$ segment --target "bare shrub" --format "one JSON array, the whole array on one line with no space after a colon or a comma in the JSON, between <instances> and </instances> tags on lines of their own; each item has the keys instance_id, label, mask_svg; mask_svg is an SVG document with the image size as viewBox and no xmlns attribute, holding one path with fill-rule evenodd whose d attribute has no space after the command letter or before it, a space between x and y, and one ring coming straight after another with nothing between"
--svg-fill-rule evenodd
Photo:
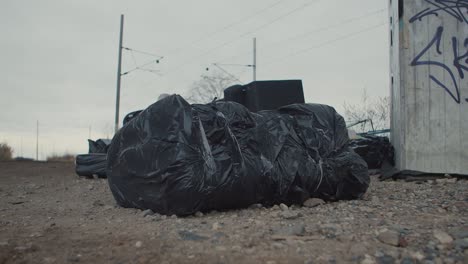
<instances>
[{"instance_id":1,"label":"bare shrub","mask_svg":"<svg viewBox=\"0 0 468 264\"><path fill-rule=\"evenodd\" d=\"M186 99L191 103L207 103L211 102L215 98L220 99L224 97L224 89L232 85L236 82L236 79L231 76L222 73L218 71L214 71L214 72L210 74L202 75L200 80L192 84Z\"/></svg>"},{"instance_id":2,"label":"bare shrub","mask_svg":"<svg viewBox=\"0 0 468 264\"><path fill-rule=\"evenodd\" d=\"M370 99L368 95L366 90L364 88L360 104L349 104L345 102L343 105L345 111L345 115L348 121L348 125L351 123L366 120L369 122L364 122L357 125L352 128L359 132L365 132L373 130L377 130L388 129L390 125L390 99L388 96L384 97L379 97L376 99Z\"/></svg>"},{"instance_id":3,"label":"bare shrub","mask_svg":"<svg viewBox=\"0 0 468 264\"><path fill-rule=\"evenodd\" d=\"M12 160L13 156L13 150L8 144L4 143L0 143L0 161L7 161Z\"/></svg>"}]
</instances>

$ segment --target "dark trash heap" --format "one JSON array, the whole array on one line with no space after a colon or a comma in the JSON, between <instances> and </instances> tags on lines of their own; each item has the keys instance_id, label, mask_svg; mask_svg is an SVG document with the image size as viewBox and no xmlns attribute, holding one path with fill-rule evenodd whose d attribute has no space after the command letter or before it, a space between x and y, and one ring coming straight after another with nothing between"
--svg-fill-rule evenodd
<instances>
[{"instance_id":1,"label":"dark trash heap","mask_svg":"<svg viewBox=\"0 0 468 264\"><path fill-rule=\"evenodd\" d=\"M78 175L89 178L93 178L94 175L100 178L106 178L107 158L107 153L111 141L107 139L99 139L95 141L88 139L89 146L89 150L88 154L82 154L76 156L76 166L75 170Z\"/></svg>"},{"instance_id":2,"label":"dark trash heap","mask_svg":"<svg viewBox=\"0 0 468 264\"><path fill-rule=\"evenodd\" d=\"M360 198L367 190L369 183L368 167L365 161L348 147L349 139L344 119L331 107L317 104L294 104L267 111L251 112L239 103L219 101L204 105L197 104L191 105L178 95L172 95L155 103L131 119L114 136L107 155L107 175L111 191L120 206L149 209L162 214L190 215L198 211L221 210L247 207L252 204L261 203L266 206L282 203L291 204L301 204L311 196L329 201Z\"/></svg>"},{"instance_id":3,"label":"dark trash heap","mask_svg":"<svg viewBox=\"0 0 468 264\"><path fill-rule=\"evenodd\" d=\"M390 142L388 137L384 136L366 135L362 135L360 138L351 140L350 143L350 147L359 155L365 160L368 165L368 169L381 169L385 161L392 166L394 165L394 149Z\"/></svg>"}]
</instances>

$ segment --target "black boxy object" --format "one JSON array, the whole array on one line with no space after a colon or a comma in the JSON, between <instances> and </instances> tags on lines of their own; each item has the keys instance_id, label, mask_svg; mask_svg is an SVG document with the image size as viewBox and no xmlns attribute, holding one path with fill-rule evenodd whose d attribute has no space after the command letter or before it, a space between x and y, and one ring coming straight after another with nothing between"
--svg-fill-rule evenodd
<instances>
[{"instance_id":1,"label":"black boxy object","mask_svg":"<svg viewBox=\"0 0 468 264\"><path fill-rule=\"evenodd\" d=\"M271 80L267 81L256 81L243 86L239 85L232 86L224 90L224 96L226 101L233 101L241 104L247 107L250 111L255 112L263 110L274 110L280 107L296 103L305 103L302 82L301 80Z\"/></svg>"},{"instance_id":2,"label":"black boxy object","mask_svg":"<svg viewBox=\"0 0 468 264\"><path fill-rule=\"evenodd\" d=\"M224 97L225 101L230 101L239 103L245 106L246 106L246 87L242 85L234 85L229 87L224 90Z\"/></svg>"}]
</instances>

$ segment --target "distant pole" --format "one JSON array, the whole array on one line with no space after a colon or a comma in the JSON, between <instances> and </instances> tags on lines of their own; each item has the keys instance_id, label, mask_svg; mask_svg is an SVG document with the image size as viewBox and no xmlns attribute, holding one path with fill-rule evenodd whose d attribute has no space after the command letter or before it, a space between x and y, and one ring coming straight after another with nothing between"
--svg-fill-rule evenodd
<instances>
[{"instance_id":1,"label":"distant pole","mask_svg":"<svg viewBox=\"0 0 468 264\"><path fill-rule=\"evenodd\" d=\"M89 129L89 135L88 139L91 139L91 130L92 128L90 124Z\"/></svg>"},{"instance_id":2,"label":"distant pole","mask_svg":"<svg viewBox=\"0 0 468 264\"><path fill-rule=\"evenodd\" d=\"M118 62L117 83L116 99L116 103L115 124L115 133L117 133L119 126L119 116L120 98L120 94L121 76L121 72L122 52L123 32L124 19L124 15L122 13L120 23L120 37L119 41Z\"/></svg>"},{"instance_id":3,"label":"distant pole","mask_svg":"<svg viewBox=\"0 0 468 264\"><path fill-rule=\"evenodd\" d=\"M256 55L256 38L253 38L253 81L256 81L256 70L257 66L256 57L257 53Z\"/></svg>"},{"instance_id":4,"label":"distant pole","mask_svg":"<svg viewBox=\"0 0 468 264\"><path fill-rule=\"evenodd\" d=\"M37 121L36 134L36 159L38 162L39 158L38 160L39 150L39 121Z\"/></svg>"}]
</instances>

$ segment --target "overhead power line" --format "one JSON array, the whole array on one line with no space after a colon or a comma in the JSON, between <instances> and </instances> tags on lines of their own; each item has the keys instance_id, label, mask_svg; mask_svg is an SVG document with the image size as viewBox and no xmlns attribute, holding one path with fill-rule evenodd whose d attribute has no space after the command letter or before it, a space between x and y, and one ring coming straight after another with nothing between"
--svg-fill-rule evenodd
<instances>
[{"instance_id":1,"label":"overhead power line","mask_svg":"<svg viewBox=\"0 0 468 264\"><path fill-rule=\"evenodd\" d=\"M215 63L215 64L223 66L240 66L247 67L251 67L254 65L248 64L225 64Z\"/></svg>"},{"instance_id":2,"label":"overhead power line","mask_svg":"<svg viewBox=\"0 0 468 264\"><path fill-rule=\"evenodd\" d=\"M339 22L331 25L311 30L301 34L294 36L282 41L287 41L297 39L304 37L309 36L314 33L326 31L343 25L352 22L365 18L369 17L376 14L380 13L386 10L387 9L380 9L378 10L372 11L364 14L360 16L353 17ZM280 42L277 42L273 44L277 44Z\"/></svg>"},{"instance_id":3,"label":"overhead power line","mask_svg":"<svg viewBox=\"0 0 468 264\"><path fill-rule=\"evenodd\" d=\"M327 26L319 28L316 28L312 30L278 41L264 45L262 45L262 49L263 49L275 46L284 42L298 39L309 36L314 33L322 32L327 31L332 29L361 19L366 18L371 16L382 12L386 10L387 9L380 9L378 10L372 11L364 14L360 16L354 17L340 21L341 22L337 23ZM230 57L225 58L219 61L228 61L243 55L249 54L251 52L242 52L244 53L239 53L234 55Z\"/></svg>"},{"instance_id":4,"label":"overhead power line","mask_svg":"<svg viewBox=\"0 0 468 264\"><path fill-rule=\"evenodd\" d=\"M234 79L238 81L242 84L244 84L239 78L229 72L223 68L221 67L222 66L216 63L211 64L216 67L229 76Z\"/></svg>"},{"instance_id":5,"label":"overhead power line","mask_svg":"<svg viewBox=\"0 0 468 264\"><path fill-rule=\"evenodd\" d=\"M280 3L286 1L284 0L279 0L254 13L227 25L212 32L198 39L191 42L191 44L184 46L190 46L199 42L206 39L210 38L219 33L235 26L241 23L244 23L249 20L256 17L260 14L265 12L280 4ZM172 51L169 51L169 53L173 53L173 52L182 50L184 48L180 47ZM137 65L134 69L130 70L123 74L127 74L138 69ZM145 83L142 87L146 87L147 86L155 80L151 80L151 81ZM152 62L150 62L147 64L142 65L144 66ZM174 70L174 68L170 70ZM158 73L161 75L163 74Z\"/></svg>"},{"instance_id":6,"label":"overhead power line","mask_svg":"<svg viewBox=\"0 0 468 264\"><path fill-rule=\"evenodd\" d=\"M168 52L171 53L175 53L179 51L184 49L185 47L192 46L195 44L210 38L239 24L244 23L256 17L260 14L265 12L280 4L280 3L286 1L284 0L279 0L256 12L246 16L227 25L217 29L193 41L189 44L171 51Z\"/></svg>"},{"instance_id":7,"label":"overhead power line","mask_svg":"<svg viewBox=\"0 0 468 264\"><path fill-rule=\"evenodd\" d=\"M314 46L294 52L286 56L274 59L264 65L264 67L268 66L275 63L282 61L285 59L296 56L301 54L306 53L314 49L320 48L328 45L345 39L350 38L363 33L374 29L382 26L387 24L389 24L385 22L379 24L364 28L364 29L342 36L338 38L332 39Z\"/></svg>"},{"instance_id":8,"label":"overhead power line","mask_svg":"<svg viewBox=\"0 0 468 264\"><path fill-rule=\"evenodd\" d=\"M135 57L133 50L130 50L131 52L132 59L136 68L138 67L138 64Z\"/></svg>"},{"instance_id":9,"label":"overhead power line","mask_svg":"<svg viewBox=\"0 0 468 264\"><path fill-rule=\"evenodd\" d=\"M143 51L141 51L126 47L122 47L122 49L129 51L130 51L133 62L135 66L135 67L121 74L121 76L126 75L134 71L139 70L148 72L156 74L160 76L163 75L158 71L146 68L145 67L151 64L156 63L160 63L158 62L164 58L163 56L162 56L147 52ZM139 66L135 57L134 53L139 53L148 56L156 57L154 59Z\"/></svg>"},{"instance_id":10,"label":"overhead power line","mask_svg":"<svg viewBox=\"0 0 468 264\"><path fill-rule=\"evenodd\" d=\"M160 59L164 58L163 56L154 54L152 53L147 52L133 49L131 48L126 47L122 47L122 49L123 49L134 52L146 55L155 57L159 57Z\"/></svg>"},{"instance_id":11,"label":"overhead power line","mask_svg":"<svg viewBox=\"0 0 468 264\"><path fill-rule=\"evenodd\" d=\"M301 11L318 1L321 1L319 0L312 0L308 2L286 13L273 19L266 23L256 28L251 31L247 32L240 36L244 36L252 33L269 26L274 23L283 19L299 11Z\"/></svg>"},{"instance_id":12,"label":"overhead power line","mask_svg":"<svg viewBox=\"0 0 468 264\"><path fill-rule=\"evenodd\" d=\"M138 66L135 61L135 63L136 67L132 68L132 69L125 72L120 75L123 75L121 76L126 75L134 71L139 70L143 70L144 68L145 67L151 64L155 63L159 63L158 60L154 60L154 59L150 61L139 66Z\"/></svg>"},{"instance_id":13,"label":"overhead power line","mask_svg":"<svg viewBox=\"0 0 468 264\"><path fill-rule=\"evenodd\" d=\"M271 25L297 12L303 10L316 2L321 0L314 0L306 3L298 7L291 10L286 13L275 18L259 26L254 29L244 33L221 44L206 51L199 55L192 57L189 59L184 63L182 63L175 67L169 70L168 73L173 72L187 65L192 62L196 59L203 57L223 47L233 43L235 41L239 39Z\"/></svg>"},{"instance_id":14,"label":"overhead power line","mask_svg":"<svg viewBox=\"0 0 468 264\"><path fill-rule=\"evenodd\" d=\"M373 26L367 27L359 31L354 32L343 36L341 37L330 40L319 45L308 48L301 50L298 51L292 54L291 56L296 56L303 53L307 52L313 49L319 48L338 41L352 37L363 33L382 26L388 23L384 22Z\"/></svg>"},{"instance_id":15,"label":"overhead power line","mask_svg":"<svg viewBox=\"0 0 468 264\"><path fill-rule=\"evenodd\" d=\"M138 69L144 71L148 72L153 73L159 76L161 76L163 75L159 72L161 71L155 70L144 68L140 68Z\"/></svg>"}]
</instances>

